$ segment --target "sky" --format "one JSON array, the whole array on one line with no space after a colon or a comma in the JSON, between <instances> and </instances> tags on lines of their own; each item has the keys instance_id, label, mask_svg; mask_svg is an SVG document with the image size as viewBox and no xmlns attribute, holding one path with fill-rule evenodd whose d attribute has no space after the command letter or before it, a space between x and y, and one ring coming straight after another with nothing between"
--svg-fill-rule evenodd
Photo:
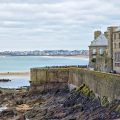
<instances>
[{"instance_id":1,"label":"sky","mask_svg":"<svg viewBox=\"0 0 120 120\"><path fill-rule=\"evenodd\" d=\"M59 49L72 50L77 49L81 50L82 49L88 49L88 46L93 39L93 33L96 29L97 30L105 31L107 26L120 25L120 0L0 0L0 51L11 50L13 51L18 50L45 50L52 49L50 50Z\"/></svg>"}]
</instances>

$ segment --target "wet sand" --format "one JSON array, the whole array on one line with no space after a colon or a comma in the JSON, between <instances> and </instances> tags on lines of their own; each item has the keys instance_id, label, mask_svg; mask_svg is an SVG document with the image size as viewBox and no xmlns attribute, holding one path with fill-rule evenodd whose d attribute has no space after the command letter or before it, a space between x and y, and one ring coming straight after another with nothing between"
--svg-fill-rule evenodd
<instances>
[{"instance_id":1,"label":"wet sand","mask_svg":"<svg viewBox=\"0 0 120 120\"><path fill-rule=\"evenodd\" d=\"M28 71L24 72L0 72L0 76L25 76L30 75L30 72L26 72Z\"/></svg>"},{"instance_id":2,"label":"wet sand","mask_svg":"<svg viewBox=\"0 0 120 120\"><path fill-rule=\"evenodd\" d=\"M67 56L42 56L44 57L57 58L61 58L65 57L70 58L89 58L89 56L85 55L87 56L83 55L67 55L69 56L65 55Z\"/></svg>"}]
</instances>

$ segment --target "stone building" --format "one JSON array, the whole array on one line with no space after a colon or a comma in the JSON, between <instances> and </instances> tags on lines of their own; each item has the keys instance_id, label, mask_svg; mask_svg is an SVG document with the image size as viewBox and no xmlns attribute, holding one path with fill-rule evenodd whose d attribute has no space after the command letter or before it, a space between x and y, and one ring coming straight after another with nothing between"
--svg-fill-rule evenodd
<instances>
[{"instance_id":1,"label":"stone building","mask_svg":"<svg viewBox=\"0 0 120 120\"><path fill-rule=\"evenodd\" d=\"M108 46L108 51L109 65L109 71L114 71L113 66L113 35L114 31L119 27L116 26L112 26L108 27L106 32L107 32Z\"/></svg>"},{"instance_id":2,"label":"stone building","mask_svg":"<svg viewBox=\"0 0 120 120\"><path fill-rule=\"evenodd\" d=\"M95 70L107 72L116 71L118 73L120 73L120 27L116 26L110 26L112 27L108 27L106 33L105 31L103 35L101 32L102 31L95 31L94 34L94 39L91 43L89 47L89 66L95 69Z\"/></svg>"},{"instance_id":3,"label":"stone building","mask_svg":"<svg viewBox=\"0 0 120 120\"><path fill-rule=\"evenodd\" d=\"M113 34L113 70L114 70L119 73L120 73L120 27L116 29Z\"/></svg>"},{"instance_id":4,"label":"stone building","mask_svg":"<svg viewBox=\"0 0 120 120\"><path fill-rule=\"evenodd\" d=\"M108 69L107 61L108 57L108 52L107 54L108 46L108 41L104 34L103 35L100 31L96 31L94 34L94 38L95 38L91 43L89 47L89 65L90 67L96 69L94 70L105 71L105 73Z\"/></svg>"}]
</instances>

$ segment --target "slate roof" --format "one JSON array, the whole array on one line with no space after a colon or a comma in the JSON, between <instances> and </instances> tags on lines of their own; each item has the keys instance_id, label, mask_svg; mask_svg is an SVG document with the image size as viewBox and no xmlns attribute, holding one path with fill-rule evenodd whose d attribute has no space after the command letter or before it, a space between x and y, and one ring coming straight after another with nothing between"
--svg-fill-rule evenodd
<instances>
[{"instance_id":1,"label":"slate roof","mask_svg":"<svg viewBox=\"0 0 120 120\"><path fill-rule=\"evenodd\" d=\"M108 41L104 34L102 34L94 40L92 41L90 46L107 46L108 45Z\"/></svg>"}]
</instances>

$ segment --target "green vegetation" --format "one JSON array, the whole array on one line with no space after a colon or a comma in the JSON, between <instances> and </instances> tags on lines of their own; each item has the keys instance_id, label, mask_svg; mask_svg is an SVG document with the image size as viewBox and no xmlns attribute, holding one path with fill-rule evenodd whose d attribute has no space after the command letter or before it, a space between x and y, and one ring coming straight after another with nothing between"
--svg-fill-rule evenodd
<instances>
[{"instance_id":1,"label":"green vegetation","mask_svg":"<svg viewBox=\"0 0 120 120\"><path fill-rule=\"evenodd\" d=\"M105 96L104 95L101 99L101 105L106 107L107 106L109 105L109 102L107 97Z\"/></svg>"},{"instance_id":2,"label":"green vegetation","mask_svg":"<svg viewBox=\"0 0 120 120\"><path fill-rule=\"evenodd\" d=\"M118 105L116 109L116 111L120 112L120 105Z\"/></svg>"},{"instance_id":3,"label":"green vegetation","mask_svg":"<svg viewBox=\"0 0 120 120\"><path fill-rule=\"evenodd\" d=\"M80 92L87 96L89 96L92 92L87 85L83 84L75 90L77 91L75 92Z\"/></svg>"}]
</instances>

